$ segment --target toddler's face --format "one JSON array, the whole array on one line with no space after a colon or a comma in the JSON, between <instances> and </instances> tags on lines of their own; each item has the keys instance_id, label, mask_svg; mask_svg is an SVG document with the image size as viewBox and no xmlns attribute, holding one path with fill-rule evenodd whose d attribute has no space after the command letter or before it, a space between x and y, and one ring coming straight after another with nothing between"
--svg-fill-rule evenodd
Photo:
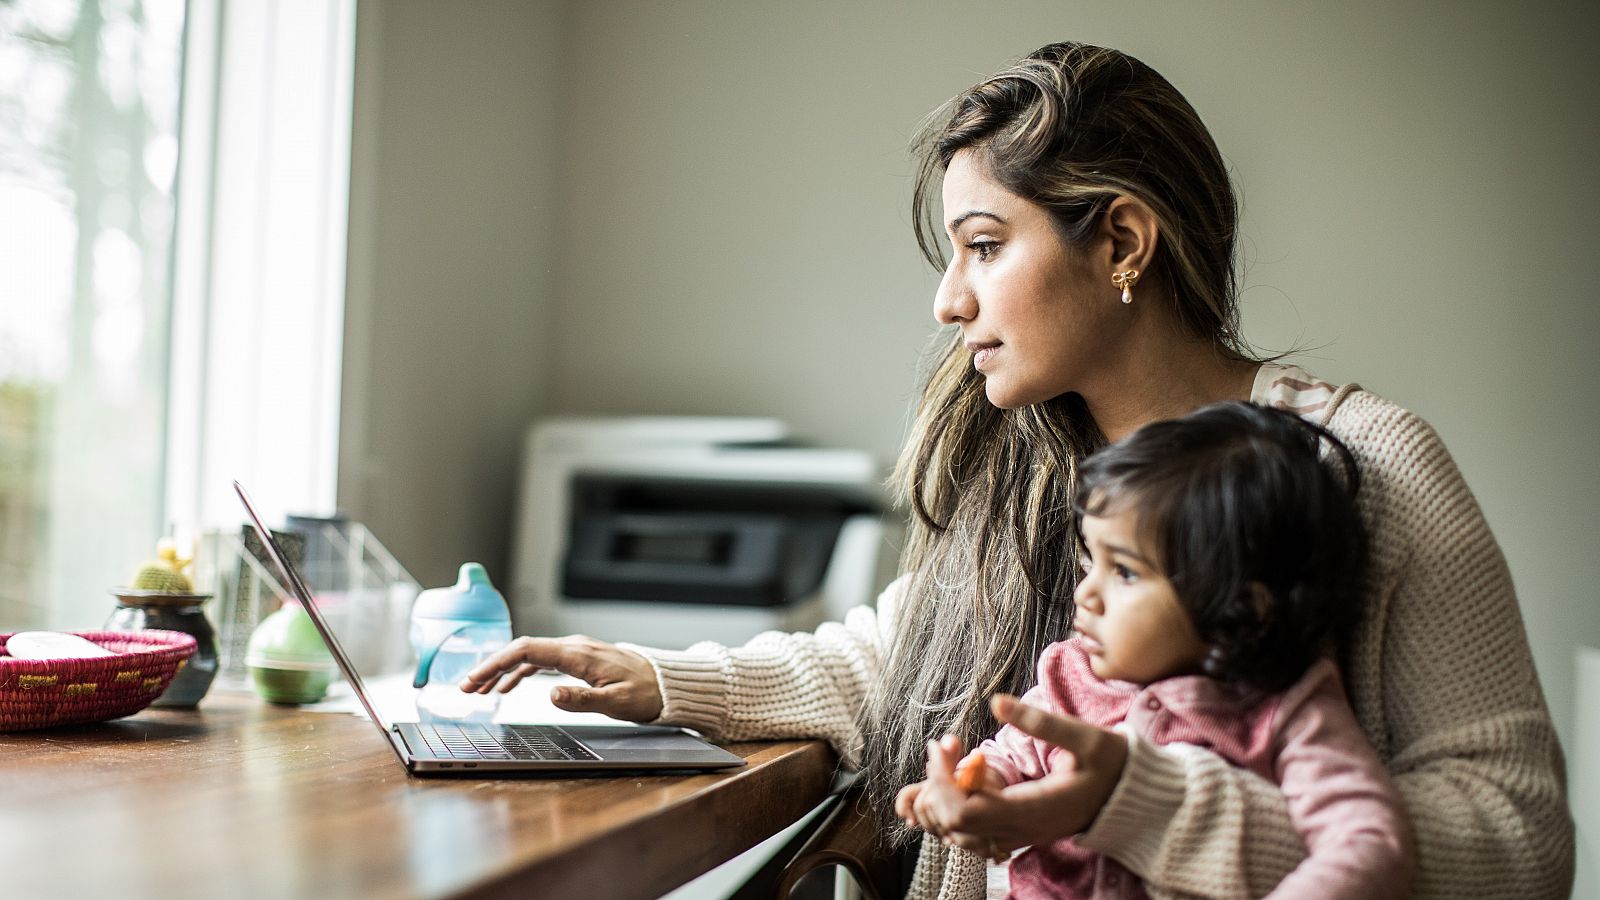
<instances>
[{"instance_id":1,"label":"toddler's face","mask_svg":"<svg viewBox=\"0 0 1600 900\"><path fill-rule=\"evenodd\" d=\"M1088 556L1083 575L1075 593L1077 608L1075 627L1089 656L1093 673L1104 679L1145 683L1197 671L1208 649L1196 633L1171 584L1155 564L1156 555L1148 551L1138 533L1136 518L1130 510L1102 517L1084 515L1081 525Z\"/></svg>"}]
</instances>

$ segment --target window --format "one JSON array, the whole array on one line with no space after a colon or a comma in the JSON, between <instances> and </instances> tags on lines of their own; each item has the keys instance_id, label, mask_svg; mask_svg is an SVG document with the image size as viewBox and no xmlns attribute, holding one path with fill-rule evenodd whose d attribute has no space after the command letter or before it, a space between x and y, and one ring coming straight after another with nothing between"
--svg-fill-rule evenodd
<instances>
[{"instance_id":1,"label":"window","mask_svg":"<svg viewBox=\"0 0 1600 900\"><path fill-rule=\"evenodd\" d=\"M334 494L353 52L354 0L0 0L0 632L34 627L98 629L110 610L109 587L124 583L162 534L237 527L241 517L229 483L242 478L270 513L332 511Z\"/></svg>"},{"instance_id":2,"label":"window","mask_svg":"<svg viewBox=\"0 0 1600 900\"><path fill-rule=\"evenodd\" d=\"M152 554L162 523L171 249L184 3L180 0L54 2L13 0L0 3L0 623L7 631L30 627L99 627L111 605L106 588L126 580L131 568Z\"/></svg>"}]
</instances>

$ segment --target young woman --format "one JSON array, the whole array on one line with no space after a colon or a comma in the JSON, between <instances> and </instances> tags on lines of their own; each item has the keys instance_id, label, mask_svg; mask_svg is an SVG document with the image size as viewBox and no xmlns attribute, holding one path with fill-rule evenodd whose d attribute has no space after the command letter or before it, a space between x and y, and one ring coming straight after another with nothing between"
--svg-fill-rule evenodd
<instances>
[{"instance_id":1,"label":"young woman","mask_svg":"<svg viewBox=\"0 0 1600 900\"><path fill-rule=\"evenodd\" d=\"M919 147L919 243L945 274L934 308L950 337L929 376L896 478L913 518L900 578L870 607L806 634L763 634L741 648L703 644L678 653L578 639L520 638L468 677L464 690L509 689L537 668L559 668L591 686L556 691L557 705L635 720L679 723L725 739L822 736L863 772L890 839L906 846L919 838L892 818L895 793L923 777L948 778L954 758L925 759L924 743L948 732L969 746L998 727L987 698L1028 688L1039 652L1069 634L1078 568L1072 500L1079 462L1106 442L1215 401L1244 400L1295 411L1326 427L1352 451L1362 472L1361 514L1373 544L1360 621L1342 664L1357 719L1399 788L1416 829L1419 895L1565 897L1572 879L1573 839L1559 749L1537 680L1508 571L1493 536L1449 455L1425 421L1355 385L1331 386L1297 369L1255 361L1239 335L1234 268L1237 210L1224 162L1194 109L1159 73L1118 51L1069 43L1050 45L953 99ZM1300 862L1305 852L1277 785L1198 747L1161 747L1019 704L1007 723L1075 754L1077 769L1039 781L1025 797L972 804L949 822L951 846L923 839L908 897L978 897L985 891L985 860L971 850L1004 851L1073 836L1164 891L1209 896L1264 895ZM939 257L930 201L942 174L943 226L954 252L947 265Z\"/></svg>"}]
</instances>

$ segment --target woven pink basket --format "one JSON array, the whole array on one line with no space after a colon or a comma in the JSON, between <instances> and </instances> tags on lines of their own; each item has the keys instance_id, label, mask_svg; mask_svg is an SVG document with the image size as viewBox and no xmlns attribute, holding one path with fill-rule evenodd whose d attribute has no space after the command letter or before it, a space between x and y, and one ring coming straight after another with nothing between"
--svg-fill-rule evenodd
<instances>
[{"instance_id":1,"label":"woven pink basket","mask_svg":"<svg viewBox=\"0 0 1600 900\"><path fill-rule=\"evenodd\" d=\"M131 632L74 632L112 652L113 656L49 660L18 659L5 654L5 643L13 634L0 634L0 731L16 731L112 719L139 712L159 696L196 648L196 639L186 633L154 629Z\"/></svg>"}]
</instances>

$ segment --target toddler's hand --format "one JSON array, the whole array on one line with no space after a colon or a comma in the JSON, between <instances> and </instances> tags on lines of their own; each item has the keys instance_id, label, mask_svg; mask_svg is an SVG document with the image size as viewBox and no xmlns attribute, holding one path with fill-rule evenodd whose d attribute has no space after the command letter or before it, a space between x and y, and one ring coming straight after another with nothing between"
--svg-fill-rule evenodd
<instances>
[{"instance_id":1,"label":"toddler's hand","mask_svg":"<svg viewBox=\"0 0 1600 900\"><path fill-rule=\"evenodd\" d=\"M1000 775L988 767L986 758L982 750L973 750L957 763L955 769L955 785L968 795L983 792L995 792L1004 788L1005 784Z\"/></svg>"},{"instance_id":2,"label":"toddler's hand","mask_svg":"<svg viewBox=\"0 0 1600 900\"><path fill-rule=\"evenodd\" d=\"M976 752L963 757L960 741L951 735L929 745L928 779L904 787L896 797L895 812L911 827L917 827L949 844L953 823L961 821L964 808L977 795L991 796L1006 787L999 773L987 766L982 754ZM997 860L1006 856L995 844L986 855Z\"/></svg>"},{"instance_id":3,"label":"toddler's hand","mask_svg":"<svg viewBox=\"0 0 1600 900\"><path fill-rule=\"evenodd\" d=\"M999 774L988 768L983 752L974 750L956 764L954 784L964 794L999 791L1005 785ZM930 818L918 815L917 800L930 785L931 781L922 781L905 786L898 794L895 803L896 814L910 827L921 828L932 833L938 833Z\"/></svg>"}]
</instances>

